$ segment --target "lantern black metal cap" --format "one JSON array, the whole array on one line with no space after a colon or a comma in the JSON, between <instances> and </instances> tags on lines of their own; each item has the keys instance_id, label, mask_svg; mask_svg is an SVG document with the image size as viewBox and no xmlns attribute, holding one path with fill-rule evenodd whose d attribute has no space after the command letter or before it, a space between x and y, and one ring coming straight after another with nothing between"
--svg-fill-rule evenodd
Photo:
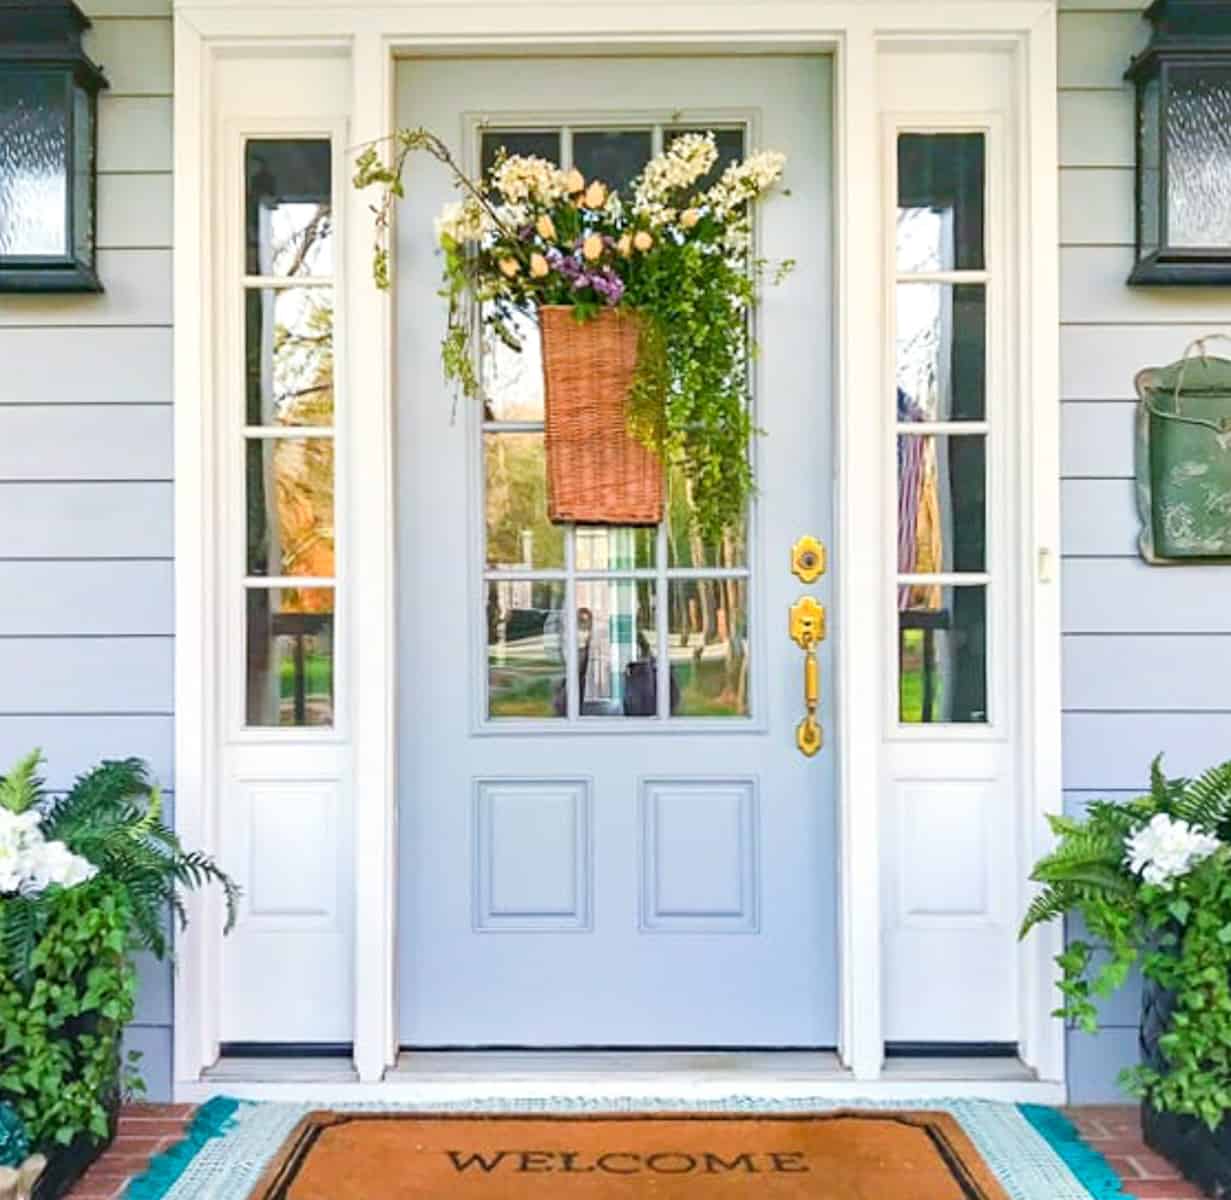
<instances>
[{"instance_id":1,"label":"lantern black metal cap","mask_svg":"<svg viewBox=\"0 0 1231 1200\"><path fill-rule=\"evenodd\" d=\"M82 47L82 36L93 24L73 0L0 0L0 63L59 64L73 63L80 82L99 90L109 86L103 70L89 58Z\"/></svg>"},{"instance_id":2,"label":"lantern black metal cap","mask_svg":"<svg viewBox=\"0 0 1231 1200\"><path fill-rule=\"evenodd\" d=\"M1196 56L1222 55L1231 52L1231 0L1155 0L1143 15L1153 26L1151 40L1145 49L1133 59L1124 77L1134 81L1150 70L1161 55Z\"/></svg>"}]
</instances>

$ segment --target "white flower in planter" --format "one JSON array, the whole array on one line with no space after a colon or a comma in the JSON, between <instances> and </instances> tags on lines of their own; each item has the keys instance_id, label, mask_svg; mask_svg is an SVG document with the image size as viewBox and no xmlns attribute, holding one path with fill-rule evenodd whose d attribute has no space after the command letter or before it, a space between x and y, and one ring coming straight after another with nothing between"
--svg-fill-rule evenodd
<instances>
[{"instance_id":1,"label":"white flower in planter","mask_svg":"<svg viewBox=\"0 0 1231 1200\"><path fill-rule=\"evenodd\" d=\"M63 842L45 840L40 825L40 813L31 810L17 814L0 807L0 895L37 895L53 885L69 888L93 878L98 871L88 860L71 852Z\"/></svg>"},{"instance_id":2,"label":"white flower in planter","mask_svg":"<svg viewBox=\"0 0 1231 1200\"><path fill-rule=\"evenodd\" d=\"M1147 883L1166 888L1216 851L1222 845L1218 838L1194 828L1187 822L1159 813L1128 839L1126 858L1131 870Z\"/></svg>"}]
</instances>

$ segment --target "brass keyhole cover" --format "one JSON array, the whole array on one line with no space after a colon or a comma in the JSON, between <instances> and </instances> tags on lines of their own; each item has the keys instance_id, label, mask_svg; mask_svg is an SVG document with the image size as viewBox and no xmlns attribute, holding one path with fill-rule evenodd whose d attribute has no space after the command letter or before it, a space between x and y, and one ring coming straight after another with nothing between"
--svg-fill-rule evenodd
<instances>
[{"instance_id":1,"label":"brass keyhole cover","mask_svg":"<svg viewBox=\"0 0 1231 1200\"><path fill-rule=\"evenodd\" d=\"M791 561L791 570L801 581L807 584L813 583L825 573L827 556L824 544L814 537L807 535L799 539L792 548Z\"/></svg>"}]
</instances>

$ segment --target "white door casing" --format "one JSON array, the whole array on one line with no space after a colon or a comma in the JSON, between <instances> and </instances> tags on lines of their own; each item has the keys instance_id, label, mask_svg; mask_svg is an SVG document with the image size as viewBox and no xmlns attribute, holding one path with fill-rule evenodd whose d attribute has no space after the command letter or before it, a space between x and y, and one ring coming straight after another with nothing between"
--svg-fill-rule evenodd
<instances>
[{"instance_id":1,"label":"white door casing","mask_svg":"<svg viewBox=\"0 0 1231 1200\"><path fill-rule=\"evenodd\" d=\"M887 525L884 466L891 440L886 415L863 401L884 388L885 309L883 115L891 109L911 120L913 103L886 102L879 62L896 47L909 46L916 60L1002 47L1012 65L1010 127L1021 203L1008 260L1018 319L1006 360L1020 406L1013 521L1021 530L1012 585L1022 639L1016 687L1020 721L1011 750L1018 782L1009 819L1018 911L1028 894L1023 868L1048 841L1043 815L1059 808L1059 593L1049 565L1058 544L1058 483L1055 63L1054 3L1040 1L775 3L717 6L682 0L595 12L557 3L380 6L347 0L308 9L286 4L196 0L176 5L175 291L177 542L176 824L185 840L217 853L234 773L224 767L228 647L223 625L221 421L225 393L216 330L223 305L224 248L216 207L225 176L217 124L227 57L266 65L294 61L311 73L325 60L344 65L342 107L328 118L347 121L352 146L392 126L395 54L569 47L598 53L664 46L719 52L756 47L835 54L836 237L837 288L835 608L839 843L840 1051L858 1079L875 1080L882 1059L881 806L868 797L884 797L887 658L885 609L865 602L888 587L891 548L867 536L869 513ZM352 201L341 208L351 267L339 285L350 336L343 452L350 468L345 517L352 537L343 585L354 597L348 646L350 737L333 758L344 794L354 794L354 931L341 955L352 962L355 1059L362 1078L377 1080L395 1052L394 936L396 751L393 733L395 572L391 537L392 343L389 300L372 289L363 265L372 234L365 207ZM221 954L217 899L199 896L189 906L194 930L181 941L176 999L176 1079L189 1083L216 1057ZM1063 1030L1049 1019L1056 933L1015 950L1019 1046L1041 1079L1063 1080ZM300 118L314 88L282 86L268 110L236 97L232 113ZM287 762L252 746L258 773Z\"/></svg>"}]
</instances>

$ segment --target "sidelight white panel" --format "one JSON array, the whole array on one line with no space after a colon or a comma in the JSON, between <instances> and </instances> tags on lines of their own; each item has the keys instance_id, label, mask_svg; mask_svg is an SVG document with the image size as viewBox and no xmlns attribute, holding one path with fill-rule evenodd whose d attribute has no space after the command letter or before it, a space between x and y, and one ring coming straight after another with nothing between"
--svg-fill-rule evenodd
<instances>
[{"instance_id":1,"label":"sidelight white panel","mask_svg":"<svg viewBox=\"0 0 1231 1200\"><path fill-rule=\"evenodd\" d=\"M249 925L276 923L283 928L323 923L332 928L337 905L337 789L335 784L255 784L243 785L244 801L249 823L248 868L249 890L246 919Z\"/></svg>"},{"instance_id":2,"label":"sidelight white panel","mask_svg":"<svg viewBox=\"0 0 1231 1200\"><path fill-rule=\"evenodd\" d=\"M992 860L988 843L988 814L992 801L990 785L982 782L902 782L897 791L899 842L898 866L901 882L899 921L903 924L917 924L930 918L977 917L987 916L990 889L988 876Z\"/></svg>"}]
</instances>

